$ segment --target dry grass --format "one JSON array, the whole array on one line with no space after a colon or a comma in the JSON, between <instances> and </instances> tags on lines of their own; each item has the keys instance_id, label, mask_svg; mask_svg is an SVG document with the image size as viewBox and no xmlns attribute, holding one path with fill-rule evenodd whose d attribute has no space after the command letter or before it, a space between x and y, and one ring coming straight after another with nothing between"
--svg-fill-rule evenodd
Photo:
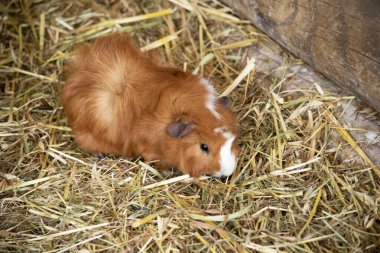
<instances>
[{"instance_id":1,"label":"dry grass","mask_svg":"<svg viewBox=\"0 0 380 253\"><path fill-rule=\"evenodd\" d=\"M246 49L250 44L273 43L247 22L237 18L232 11L216 0L202 1L175 0L169 1L91 1L26 0L22 1L1 1L0 6L0 145L0 252L67 252L104 252L375 252L379 247L379 220L380 184L378 170L336 119L333 110L339 100L346 99L333 94L325 94L314 87L309 90L286 92L282 91L282 84L288 80L287 76L280 80L254 72L254 59L247 62ZM116 30L132 33L144 50L159 47L167 61L210 78L221 93L230 94L241 123L243 154L236 172L228 179L204 178L194 179L175 171L168 175L161 175L153 166L136 159L109 157L100 160L78 149L74 144L58 96L65 79L62 73L63 62L70 56L73 45ZM339 161L336 155L349 144L357 151L359 163ZM337 141L336 148L327 148L327 142ZM270 89L262 89L265 82Z\"/></svg>"}]
</instances>

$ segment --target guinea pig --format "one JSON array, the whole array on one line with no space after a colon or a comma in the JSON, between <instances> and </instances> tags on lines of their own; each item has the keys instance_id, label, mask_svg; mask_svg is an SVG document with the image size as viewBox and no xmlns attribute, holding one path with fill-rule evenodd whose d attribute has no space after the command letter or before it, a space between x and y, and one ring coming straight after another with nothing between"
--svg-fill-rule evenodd
<instances>
[{"instance_id":1,"label":"guinea pig","mask_svg":"<svg viewBox=\"0 0 380 253\"><path fill-rule=\"evenodd\" d=\"M66 65L67 78L62 90L61 100L76 143L80 148L91 153L104 153L117 154L127 157L142 157L148 161L157 161L157 169L162 170L176 168L195 177L206 174L220 177L231 175L235 169L240 151L237 141L240 133L237 120L230 107L230 102L227 97L218 97L214 88L207 80L175 67L163 65L161 60L151 53L143 53L130 37L118 33L99 38L90 44L82 44L76 47L73 58Z\"/></svg>"}]
</instances>

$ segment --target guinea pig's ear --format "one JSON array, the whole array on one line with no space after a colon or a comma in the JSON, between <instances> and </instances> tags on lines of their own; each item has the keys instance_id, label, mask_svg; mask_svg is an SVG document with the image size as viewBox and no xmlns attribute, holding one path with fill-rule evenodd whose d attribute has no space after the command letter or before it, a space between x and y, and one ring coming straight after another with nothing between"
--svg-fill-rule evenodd
<instances>
[{"instance_id":1,"label":"guinea pig's ear","mask_svg":"<svg viewBox=\"0 0 380 253\"><path fill-rule=\"evenodd\" d=\"M222 105L224 108L229 108L231 106L231 102L229 98L226 96L221 96L223 97L219 97L218 100Z\"/></svg>"},{"instance_id":2,"label":"guinea pig's ear","mask_svg":"<svg viewBox=\"0 0 380 253\"><path fill-rule=\"evenodd\" d=\"M176 138L181 138L191 132L194 128L195 127L193 123L188 121L180 120L178 121L176 121L170 124L169 125L166 130L169 135Z\"/></svg>"}]
</instances>

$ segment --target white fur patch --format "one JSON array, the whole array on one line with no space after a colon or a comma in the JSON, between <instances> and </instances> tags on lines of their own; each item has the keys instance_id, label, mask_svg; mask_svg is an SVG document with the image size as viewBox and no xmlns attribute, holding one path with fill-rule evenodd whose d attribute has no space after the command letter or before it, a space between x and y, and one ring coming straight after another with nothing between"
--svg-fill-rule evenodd
<instances>
[{"instance_id":1,"label":"white fur patch","mask_svg":"<svg viewBox=\"0 0 380 253\"><path fill-rule=\"evenodd\" d=\"M221 128L216 128L214 131L218 133L221 133L226 140L225 142L222 146L219 153L220 157L219 162L221 170L218 172L213 175L219 177L222 176L229 176L232 174L236 167L236 158L234 154L232 152L232 146L234 139L235 141L235 136L231 133L227 131L224 127L219 127Z\"/></svg>"},{"instance_id":2,"label":"white fur patch","mask_svg":"<svg viewBox=\"0 0 380 253\"><path fill-rule=\"evenodd\" d=\"M217 94L214 88L209 82L209 81L205 79L201 79L201 83L206 87L208 91L208 95L206 103L206 106L217 119L221 119L221 115L216 111L216 105Z\"/></svg>"}]
</instances>

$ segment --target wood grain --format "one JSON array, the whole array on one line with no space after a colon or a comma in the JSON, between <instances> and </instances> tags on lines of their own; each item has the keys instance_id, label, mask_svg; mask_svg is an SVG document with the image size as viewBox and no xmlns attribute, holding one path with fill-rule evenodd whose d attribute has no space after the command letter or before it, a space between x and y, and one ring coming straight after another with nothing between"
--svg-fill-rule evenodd
<instances>
[{"instance_id":1,"label":"wood grain","mask_svg":"<svg viewBox=\"0 0 380 253\"><path fill-rule=\"evenodd\" d=\"M374 0L282 0L223 0L244 17L249 19L259 28L284 47L330 79L347 88L364 102L380 112L380 1Z\"/></svg>"}]
</instances>

